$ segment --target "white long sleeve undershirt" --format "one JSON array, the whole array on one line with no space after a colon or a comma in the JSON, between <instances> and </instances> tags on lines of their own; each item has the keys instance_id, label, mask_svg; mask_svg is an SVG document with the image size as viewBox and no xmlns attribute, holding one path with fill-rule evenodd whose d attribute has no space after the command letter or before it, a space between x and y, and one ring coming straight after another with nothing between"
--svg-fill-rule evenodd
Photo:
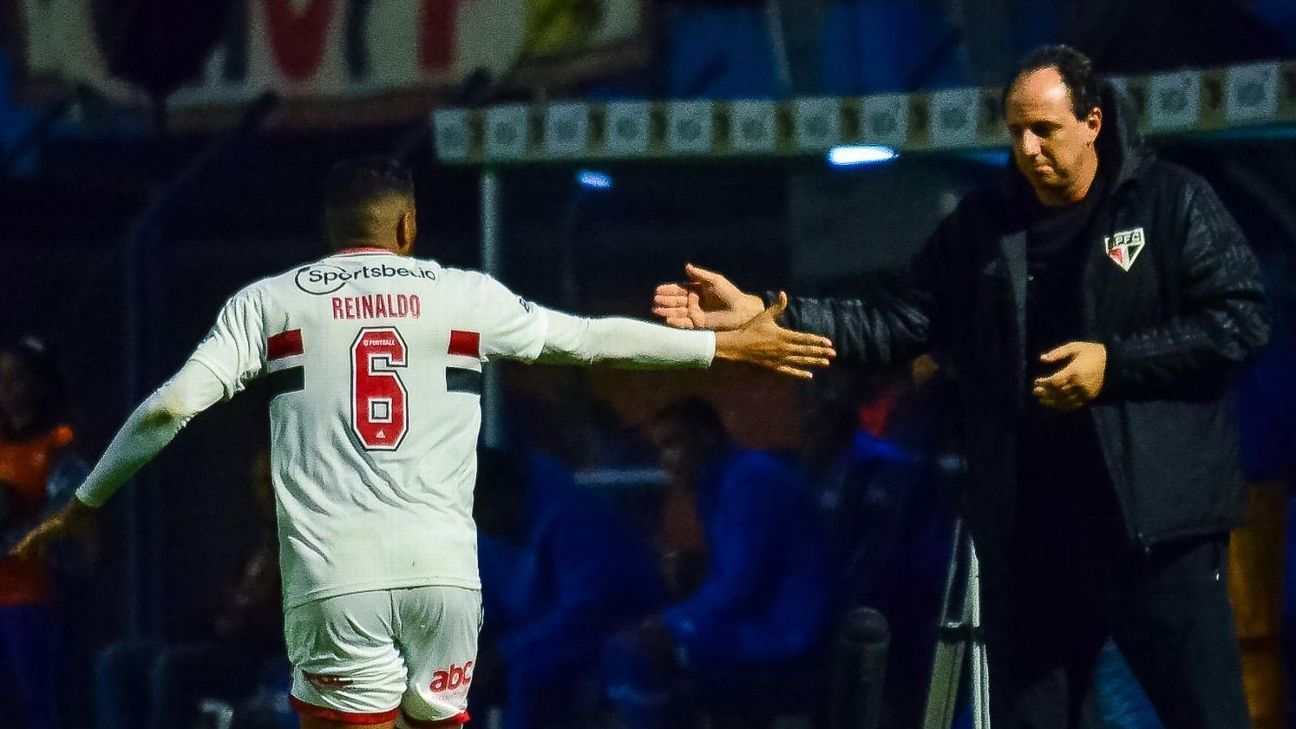
<instances>
[{"instance_id":1,"label":"white long sleeve undershirt","mask_svg":"<svg viewBox=\"0 0 1296 729\"><path fill-rule=\"evenodd\" d=\"M224 397L224 388L219 379L209 368L191 359L171 378L140 404L119 430L98 462L76 492L76 498L88 506L99 507L111 497L119 487L159 453L193 417Z\"/></svg>"},{"instance_id":2,"label":"white long sleeve undershirt","mask_svg":"<svg viewBox=\"0 0 1296 729\"><path fill-rule=\"evenodd\" d=\"M537 361L552 364L599 365L618 368L659 370L709 367L715 353L716 341L714 332L701 330L680 330L635 319L612 317L595 319L575 316L552 310L546 310L548 327L542 352Z\"/></svg>"}]
</instances>

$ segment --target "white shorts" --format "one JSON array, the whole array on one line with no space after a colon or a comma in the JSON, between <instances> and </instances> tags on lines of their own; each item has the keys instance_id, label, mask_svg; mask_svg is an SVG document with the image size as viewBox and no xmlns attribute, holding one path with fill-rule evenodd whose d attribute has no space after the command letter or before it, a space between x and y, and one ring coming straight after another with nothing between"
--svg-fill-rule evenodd
<instances>
[{"instance_id":1,"label":"white shorts","mask_svg":"<svg viewBox=\"0 0 1296 729\"><path fill-rule=\"evenodd\" d=\"M299 713L346 723L379 723L401 717L403 725L415 729L461 725L468 721L467 696L476 657L482 614L481 591L447 586L424 587L360 592L316 600L285 611L285 637L293 671L292 704Z\"/></svg>"}]
</instances>

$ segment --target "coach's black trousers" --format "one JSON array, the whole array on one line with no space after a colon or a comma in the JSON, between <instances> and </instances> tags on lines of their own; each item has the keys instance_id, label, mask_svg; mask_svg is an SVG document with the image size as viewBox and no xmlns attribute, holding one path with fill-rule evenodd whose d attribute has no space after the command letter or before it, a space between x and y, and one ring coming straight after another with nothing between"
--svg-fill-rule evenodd
<instances>
[{"instance_id":1,"label":"coach's black trousers","mask_svg":"<svg viewBox=\"0 0 1296 729\"><path fill-rule=\"evenodd\" d=\"M1097 656L1107 636L1113 637L1168 729L1244 729L1250 726L1241 679L1240 658L1227 591L1226 562L1227 534L1166 543L1144 553L1125 534L1114 497L1090 483L1085 487L1059 486L1020 497L1008 565L984 565L982 588L983 623L988 648L992 726L996 729L1064 729L1080 726L1080 706L1091 687Z\"/></svg>"}]
</instances>

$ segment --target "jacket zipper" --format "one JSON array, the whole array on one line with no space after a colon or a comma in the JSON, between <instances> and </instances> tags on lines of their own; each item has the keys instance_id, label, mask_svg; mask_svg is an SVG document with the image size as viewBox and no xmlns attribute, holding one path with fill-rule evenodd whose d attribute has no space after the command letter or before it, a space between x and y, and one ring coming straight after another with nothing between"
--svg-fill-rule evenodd
<instances>
[{"instance_id":1,"label":"jacket zipper","mask_svg":"<svg viewBox=\"0 0 1296 729\"><path fill-rule=\"evenodd\" d=\"M1131 514L1133 495L1125 476L1124 464L1117 457L1105 436L1103 424L1091 404L1088 409L1107 468L1128 536L1133 540L1137 549L1145 554L1150 554L1151 547L1144 533L1137 529ZM1092 284L1098 265L1102 262L1092 251L1086 257L1081 281L1082 297L1082 313L1086 333L1091 336L1096 334L1096 309ZM1091 225L1089 235L1101 235L1103 229L1114 229L1117 218L1118 196L1130 194L1123 185L1110 192L1107 200L1103 202L1096 219L1101 218L1106 228Z\"/></svg>"}]
</instances>

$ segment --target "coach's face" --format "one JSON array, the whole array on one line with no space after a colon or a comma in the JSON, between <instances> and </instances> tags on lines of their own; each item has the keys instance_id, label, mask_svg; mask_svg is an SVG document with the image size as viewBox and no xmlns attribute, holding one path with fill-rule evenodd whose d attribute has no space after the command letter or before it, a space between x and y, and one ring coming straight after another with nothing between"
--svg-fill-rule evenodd
<instances>
[{"instance_id":1,"label":"coach's face","mask_svg":"<svg viewBox=\"0 0 1296 729\"><path fill-rule=\"evenodd\" d=\"M1078 190L1081 198L1087 189L1097 165L1095 142L1101 127L1102 115L1100 109L1094 108L1083 119L1075 116L1070 91L1057 70L1051 67L1021 74L1011 85L1005 105L1005 119L1011 138L1015 164L1042 202L1046 204L1073 202L1079 199L1072 193Z\"/></svg>"}]
</instances>

